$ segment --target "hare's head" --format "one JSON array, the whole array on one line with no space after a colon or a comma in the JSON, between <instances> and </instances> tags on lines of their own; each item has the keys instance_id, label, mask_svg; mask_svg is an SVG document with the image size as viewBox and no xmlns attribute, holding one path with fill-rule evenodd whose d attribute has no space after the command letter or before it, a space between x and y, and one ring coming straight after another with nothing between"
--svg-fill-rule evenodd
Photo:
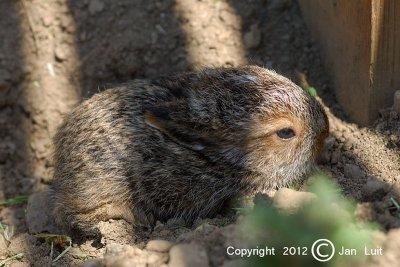
<instances>
[{"instance_id":1,"label":"hare's head","mask_svg":"<svg viewBox=\"0 0 400 267\"><path fill-rule=\"evenodd\" d=\"M317 100L291 81L272 71L253 66L248 66L239 68L207 69L199 73L193 73L161 79L154 83L163 89L153 93L164 100L157 106L150 105L145 112L147 124L161 131L173 141L214 161L230 165L234 168L240 168L261 174L256 177L264 177L259 181L254 181L257 185L267 187L284 185L306 173L310 168L316 156L322 148L323 141L328 133L328 122L327 117L322 107Z\"/></svg>"},{"instance_id":2,"label":"hare's head","mask_svg":"<svg viewBox=\"0 0 400 267\"><path fill-rule=\"evenodd\" d=\"M250 121L248 135L245 145L248 165L270 177L268 185L283 185L303 175L312 167L314 160L323 147L323 141L327 137L329 130L328 120L323 108L317 100L291 81L271 71L256 67L250 67L249 70L255 93L259 95L261 99Z\"/></svg>"}]
</instances>

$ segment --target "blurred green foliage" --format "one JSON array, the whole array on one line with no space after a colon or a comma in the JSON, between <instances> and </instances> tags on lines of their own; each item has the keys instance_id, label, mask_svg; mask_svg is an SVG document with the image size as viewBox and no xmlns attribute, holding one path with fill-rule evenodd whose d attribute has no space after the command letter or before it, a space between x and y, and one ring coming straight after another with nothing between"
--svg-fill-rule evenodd
<instances>
[{"instance_id":1,"label":"blurred green foliage","mask_svg":"<svg viewBox=\"0 0 400 267\"><path fill-rule=\"evenodd\" d=\"M254 207L246 214L241 231L247 248L262 248L266 246L275 248L275 256L267 255L263 257L255 256L246 259L245 265L252 266L350 266L364 259L364 246L372 245L372 231L377 228L374 224L358 222L354 214L355 204L341 195L337 186L325 175L319 173L311 177L309 181L309 191L317 195L317 199L305 205L296 212L291 214L279 210L272 205L272 201L266 197L257 196L254 200ZM312 244L319 239L327 239L333 242L336 252L332 259L326 262L320 262L314 259L311 252ZM342 250L342 247L357 249L357 256L341 256L337 253ZM283 256L284 247L295 247L296 251L306 255ZM321 247L321 253L328 254L329 247Z\"/></svg>"}]
</instances>

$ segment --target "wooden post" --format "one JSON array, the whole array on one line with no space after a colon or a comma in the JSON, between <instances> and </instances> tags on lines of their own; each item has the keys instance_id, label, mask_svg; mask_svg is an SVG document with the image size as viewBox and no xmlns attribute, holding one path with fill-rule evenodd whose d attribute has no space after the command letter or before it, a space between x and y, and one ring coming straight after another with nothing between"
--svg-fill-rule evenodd
<instances>
[{"instance_id":1,"label":"wooden post","mask_svg":"<svg viewBox=\"0 0 400 267\"><path fill-rule=\"evenodd\" d=\"M335 86L337 99L349 115L357 122L363 125L367 125L377 118L379 109L389 107L393 105L394 92L400 89L400 1L394 0L299 0L303 15L313 35L321 46L327 68L332 75Z\"/></svg>"}]
</instances>

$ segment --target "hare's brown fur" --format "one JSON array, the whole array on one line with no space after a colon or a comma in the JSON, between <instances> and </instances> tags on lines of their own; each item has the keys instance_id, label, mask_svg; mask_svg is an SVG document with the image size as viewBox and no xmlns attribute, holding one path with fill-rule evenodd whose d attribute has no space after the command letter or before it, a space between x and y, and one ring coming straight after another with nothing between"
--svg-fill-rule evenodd
<instances>
[{"instance_id":1,"label":"hare's brown fur","mask_svg":"<svg viewBox=\"0 0 400 267\"><path fill-rule=\"evenodd\" d=\"M240 193L263 190L284 185L304 175L312 165L319 144L327 134L328 124L325 113L317 101L289 80L269 70L253 66L237 68L206 69L200 72L186 73L150 81L140 80L104 91L83 102L67 116L55 137L55 169L52 187L55 208L54 213L57 221L68 228L90 229L98 221L113 218L123 218L137 225L150 225L156 221L179 217L189 221L197 217L214 216L225 203ZM281 140L275 132L289 126L297 135L289 140Z\"/></svg>"}]
</instances>

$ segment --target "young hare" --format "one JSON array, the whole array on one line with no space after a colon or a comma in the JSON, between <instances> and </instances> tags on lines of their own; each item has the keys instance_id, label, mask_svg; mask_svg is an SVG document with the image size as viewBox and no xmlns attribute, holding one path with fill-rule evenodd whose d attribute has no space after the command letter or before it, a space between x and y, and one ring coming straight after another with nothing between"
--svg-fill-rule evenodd
<instances>
[{"instance_id":1,"label":"young hare","mask_svg":"<svg viewBox=\"0 0 400 267\"><path fill-rule=\"evenodd\" d=\"M122 218L136 225L152 225L157 219L162 221L172 218L182 218L188 222L198 217L214 216L229 201L238 194L260 191L284 185L307 174L328 133L328 121L323 109L317 101L294 83L272 71L257 66L246 66L238 68L219 68L181 74L150 81L140 80L104 91L83 102L68 115L55 136L55 168L52 195L54 203L54 215L57 222L68 229L89 230L100 220Z\"/></svg>"}]
</instances>

